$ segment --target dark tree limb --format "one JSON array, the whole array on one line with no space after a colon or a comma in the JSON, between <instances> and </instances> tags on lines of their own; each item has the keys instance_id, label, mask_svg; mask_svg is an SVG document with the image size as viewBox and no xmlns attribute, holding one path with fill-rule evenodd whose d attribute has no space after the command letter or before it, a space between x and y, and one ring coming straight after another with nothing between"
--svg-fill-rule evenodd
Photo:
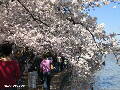
<instances>
[{"instance_id":1,"label":"dark tree limb","mask_svg":"<svg viewBox=\"0 0 120 90\"><path fill-rule=\"evenodd\" d=\"M38 23L39 22L43 24L48 27L50 26L41 20L36 18L35 17L24 4L19 0L17 0L20 4L29 14L33 19L35 21Z\"/></svg>"},{"instance_id":2,"label":"dark tree limb","mask_svg":"<svg viewBox=\"0 0 120 90\"><path fill-rule=\"evenodd\" d=\"M79 24L83 26L91 35L93 39L96 44L96 45L100 52L102 55L102 53L98 45L97 44L96 39L95 41L95 37L86 25L83 24L85 23L75 21L74 18L70 17L70 18L67 17L66 19L73 23L75 26L75 24Z\"/></svg>"}]
</instances>

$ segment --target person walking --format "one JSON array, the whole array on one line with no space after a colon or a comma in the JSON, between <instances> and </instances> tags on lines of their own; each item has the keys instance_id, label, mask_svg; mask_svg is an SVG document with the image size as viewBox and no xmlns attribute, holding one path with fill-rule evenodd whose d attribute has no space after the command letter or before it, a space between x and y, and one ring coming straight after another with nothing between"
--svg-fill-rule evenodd
<instances>
[{"instance_id":1,"label":"person walking","mask_svg":"<svg viewBox=\"0 0 120 90\"><path fill-rule=\"evenodd\" d=\"M60 56L57 57L58 67L58 72L62 71L61 70L61 65L62 67L61 62L62 61Z\"/></svg>"},{"instance_id":2,"label":"person walking","mask_svg":"<svg viewBox=\"0 0 120 90\"><path fill-rule=\"evenodd\" d=\"M51 58L45 58L45 60L44 58L40 64L40 67L43 73L43 89L46 90L50 90L50 79L51 69L51 65L53 61Z\"/></svg>"},{"instance_id":3,"label":"person walking","mask_svg":"<svg viewBox=\"0 0 120 90\"><path fill-rule=\"evenodd\" d=\"M35 55L33 54L32 54L29 61L28 70L28 85L29 89L32 88L32 89L36 89L37 87L37 80L38 76L37 69L35 63L35 58L34 60Z\"/></svg>"},{"instance_id":4,"label":"person walking","mask_svg":"<svg viewBox=\"0 0 120 90\"><path fill-rule=\"evenodd\" d=\"M0 56L1 54L0 61L0 90L17 90L16 86L17 84L18 79L19 81L20 75L20 68L18 62L16 60L12 60L11 57L12 49L12 45L8 42L4 42L4 43L0 45Z\"/></svg>"}]
</instances>

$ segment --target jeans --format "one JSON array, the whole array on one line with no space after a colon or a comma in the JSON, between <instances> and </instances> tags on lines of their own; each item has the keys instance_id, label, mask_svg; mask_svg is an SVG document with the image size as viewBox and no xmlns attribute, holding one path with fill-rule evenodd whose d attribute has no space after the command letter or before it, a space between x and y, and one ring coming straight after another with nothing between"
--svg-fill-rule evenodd
<instances>
[{"instance_id":1,"label":"jeans","mask_svg":"<svg viewBox=\"0 0 120 90\"><path fill-rule=\"evenodd\" d=\"M43 79L44 81L43 86L44 90L50 90L50 72L43 72Z\"/></svg>"},{"instance_id":2,"label":"jeans","mask_svg":"<svg viewBox=\"0 0 120 90\"><path fill-rule=\"evenodd\" d=\"M28 79L28 84L29 88L36 88L37 86L36 87L37 83L36 84L37 79L38 75L37 76L37 71L32 71L34 72L29 72L28 76L29 74Z\"/></svg>"}]
</instances>

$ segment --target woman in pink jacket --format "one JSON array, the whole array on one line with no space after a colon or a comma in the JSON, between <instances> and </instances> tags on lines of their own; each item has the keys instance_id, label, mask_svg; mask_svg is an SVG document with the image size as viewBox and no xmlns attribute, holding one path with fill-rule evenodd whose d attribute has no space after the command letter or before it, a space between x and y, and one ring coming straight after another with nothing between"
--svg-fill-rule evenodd
<instances>
[{"instance_id":1,"label":"woman in pink jacket","mask_svg":"<svg viewBox=\"0 0 120 90\"><path fill-rule=\"evenodd\" d=\"M43 79L44 81L43 86L44 90L50 90L50 79L51 69L51 65L53 60L49 57L50 58L47 58L43 59L43 60L40 65L41 68L43 73Z\"/></svg>"}]
</instances>

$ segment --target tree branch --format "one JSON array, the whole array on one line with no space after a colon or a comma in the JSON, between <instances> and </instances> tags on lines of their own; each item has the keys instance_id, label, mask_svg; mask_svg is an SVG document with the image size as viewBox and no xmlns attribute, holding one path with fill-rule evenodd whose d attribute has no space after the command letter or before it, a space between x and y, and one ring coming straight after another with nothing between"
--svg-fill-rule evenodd
<instances>
[{"instance_id":1,"label":"tree branch","mask_svg":"<svg viewBox=\"0 0 120 90\"><path fill-rule=\"evenodd\" d=\"M65 18L71 22L73 22L73 24L79 24L83 26L91 35L93 39L96 44L97 48L99 48L100 53L102 54L102 53L98 45L97 44L96 39L95 41L95 37L92 33L87 26L84 25L84 23L78 22L75 21L72 17L70 18L66 17L68 18Z\"/></svg>"},{"instance_id":2,"label":"tree branch","mask_svg":"<svg viewBox=\"0 0 120 90\"><path fill-rule=\"evenodd\" d=\"M49 27L49 25L45 23L41 20L36 18L35 17L24 4L19 0L17 0L20 4L29 14L33 19L35 21L38 23L38 21L48 27Z\"/></svg>"}]
</instances>

